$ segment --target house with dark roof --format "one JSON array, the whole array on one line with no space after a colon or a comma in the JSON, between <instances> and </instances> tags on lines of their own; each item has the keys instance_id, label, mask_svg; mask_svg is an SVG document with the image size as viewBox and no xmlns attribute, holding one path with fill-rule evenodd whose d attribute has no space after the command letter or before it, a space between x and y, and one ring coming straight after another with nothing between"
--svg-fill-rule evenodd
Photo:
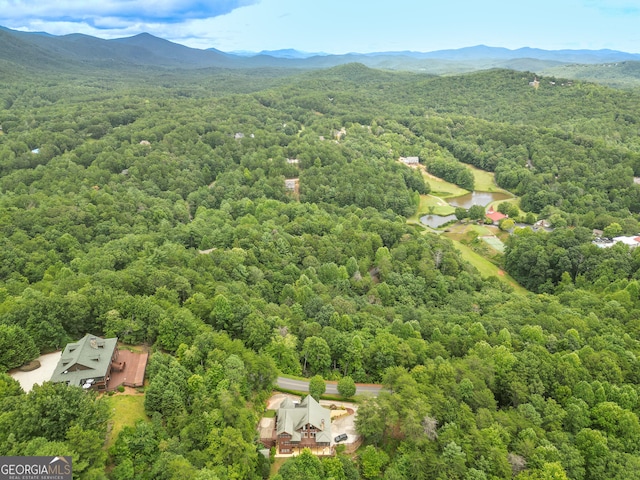
<instances>
[{"instance_id":1,"label":"house with dark roof","mask_svg":"<svg viewBox=\"0 0 640 480\"><path fill-rule=\"evenodd\" d=\"M77 342L67 344L64 350L51 378L51 382L59 382L88 389L106 390L112 369L122 371L123 365L117 361L118 354L117 345L117 338L104 339L93 335L87 334Z\"/></svg>"},{"instance_id":2,"label":"house with dark roof","mask_svg":"<svg viewBox=\"0 0 640 480\"><path fill-rule=\"evenodd\" d=\"M295 404L289 397L284 400L277 411L276 422L276 440L278 453L285 454L300 453L303 448L309 448L315 453L322 453L325 449L329 449L331 441L331 415L330 410L323 407L309 394L299 404Z\"/></svg>"}]
</instances>

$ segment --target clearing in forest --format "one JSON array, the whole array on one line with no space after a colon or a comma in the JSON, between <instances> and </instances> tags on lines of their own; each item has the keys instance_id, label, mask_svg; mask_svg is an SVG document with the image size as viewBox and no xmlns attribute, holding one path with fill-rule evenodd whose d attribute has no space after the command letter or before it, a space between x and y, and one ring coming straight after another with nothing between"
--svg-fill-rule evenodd
<instances>
[{"instance_id":1,"label":"clearing in forest","mask_svg":"<svg viewBox=\"0 0 640 480\"><path fill-rule=\"evenodd\" d=\"M134 426L140 420L149 421L144 409L144 394L140 393L133 389L127 389L124 394L117 394L110 396L105 396L104 398L110 409L111 414L110 427L105 447L108 449L115 441L121 430L126 426Z\"/></svg>"},{"instance_id":2,"label":"clearing in forest","mask_svg":"<svg viewBox=\"0 0 640 480\"><path fill-rule=\"evenodd\" d=\"M491 192L499 192L509 194L511 195L511 193L497 186L495 179L495 174L492 172L488 172L467 164L463 165L472 172L474 176L474 191Z\"/></svg>"},{"instance_id":3,"label":"clearing in forest","mask_svg":"<svg viewBox=\"0 0 640 480\"><path fill-rule=\"evenodd\" d=\"M467 194L470 192L454 184L432 175L423 168L422 171L425 182L430 186L431 194L443 198L455 197Z\"/></svg>"},{"instance_id":4,"label":"clearing in forest","mask_svg":"<svg viewBox=\"0 0 640 480\"><path fill-rule=\"evenodd\" d=\"M444 200L434 195L429 194L427 195L420 195L420 204L415 214L411 216L408 220L411 223L419 223L422 216L430 214L446 216L454 213L455 209Z\"/></svg>"},{"instance_id":5,"label":"clearing in forest","mask_svg":"<svg viewBox=\"0 0 640 480\"><path fill-rule=\"evenodd\" d=\"M456 248L460 251L463 258L475 267L477 268L483 278L494 276L498 278L501 281L513 287L514 293L522 295L528 294L528 291L520 285L509 275L487 259L474 251L472 249L456 240L452 240Z\"/></svg>"}]
</instances>

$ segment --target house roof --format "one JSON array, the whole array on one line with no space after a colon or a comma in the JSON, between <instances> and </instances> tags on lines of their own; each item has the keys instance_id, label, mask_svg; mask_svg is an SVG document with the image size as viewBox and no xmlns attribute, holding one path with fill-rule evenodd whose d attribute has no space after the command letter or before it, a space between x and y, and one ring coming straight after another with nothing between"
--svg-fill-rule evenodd
<instances>
[{"instance_id":1,"label":"house roof","mask_svg":"<svg viewBox=\"0 0 640 480\"><path fill-rule=\"evenodd\" d=\"M117 338L104 339L93 335L88 334L75 343L69 343L65 348L51 378L51 382L65 382L71 385L83 385L87 379L94 379L106 376L117 344Z\"/></svg>"},{"instance_id":2,"label":"house roof","mask_svg":"<svg viewBox=\"0 0 640 480\"><path fill-rule=\"evenodd\" d=\"M310 424L320 431L316 435L316 442L331 442L331 429L330 410L323 407L309 394L297 407L290 399L285 399L278 410L277 415L277 420L276 431L278 435L285 433L292 435L292 441L300 441L300 431L305 424Z\"/></svg>"},{"instance_id":3,"label":"house roof","mask_svg":"<svg viewBox=\"0 0 640 480\"><path fill-rule=\"evenodd\" d=\"M494 222L497 222L505 218L507 218L507 215L497 212L493 210L493 207L489 207L491 208L486 212L485 216L489 218Z\"/></svg>"},{"instance_id":4,"label":"house roof","mask_svg":"<svg viewBox=\"0 0 640 480\"><path fill-rule=\"evenodd\" d=\"M619 243L617 242L623 243L629 246L637 246L639 242L638 243L637 237L624 236L620 236L618 237L614 237L613 239L614 243Z\"/></svg>"},{"instance_id":5,"label":"house roof","mask_svg":"<svg viewBox=\"0 0 640 480\"><path fill-rule=\"evenodd\" d=\"M400 157L400 159L399 160L404 163L411 164L415 163L419 163L419 157L415 156L411 156L407 157Z\"/></svg>"}]
</instances>

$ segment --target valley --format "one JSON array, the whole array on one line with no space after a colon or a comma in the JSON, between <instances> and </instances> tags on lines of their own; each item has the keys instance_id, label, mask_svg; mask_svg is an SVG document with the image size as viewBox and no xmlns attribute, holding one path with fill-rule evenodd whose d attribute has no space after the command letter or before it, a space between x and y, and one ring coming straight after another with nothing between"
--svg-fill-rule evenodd
<instances>
[{"instance_id":1,"label":"valley","mask_svg":"<svg viewBox=\"0 0 640 480\"><path fill-rule=\"evenodd\" d=\"M640 251L621 244L602 249L593 243L594 235L640 234L640 105L639 91L503 68L440 76L407 71L378 70L357 62L310 68L264 59L237 61L216 51L205 54L223 63L203 65L198 54L143 36L120 42L61 37L57 57L47 53L53 43L2 30L3 46L0 108L0 455L71 455L77 478L133 479L388 478L620 479L640 470L640 362ZM325 381L335 382L340 398L358 403L354 427L363 443L356 451L319 458L305 451L271 472L271 453L262 449L257 430L280 376L302 377L317 397ZM133 395L98 394L61 383L46 382L27 393L6 373L42 354L59 350L89 333L150 349L145 385ZM426 215L454 215L456 222L430 230L419 222ZM350 391L355 381L384 386L375 397ZM139 65L131 62L130 51L157 49ZM503 216L501 228L484 223L490 210ZM419 158L414 169L400 162L400 158ZM301 435L322 431L315 426L295 432ZM548 228L524 227L544 219ZM462 195L471 195L471 203L455 203Z\"/></svg>"}]
</instances>

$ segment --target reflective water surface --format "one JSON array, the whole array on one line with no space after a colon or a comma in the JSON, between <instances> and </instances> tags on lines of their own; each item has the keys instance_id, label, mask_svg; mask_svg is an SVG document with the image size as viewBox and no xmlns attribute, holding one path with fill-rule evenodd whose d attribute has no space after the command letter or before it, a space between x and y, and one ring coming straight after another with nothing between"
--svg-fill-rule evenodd
<instances>
[{"instance_id":1,"label":"reflective water surface","mask_svg":"<svg viewBox=\"0 0 640 480\"><path fill-rule=\"evenodd\" d=\"M437 228L442 225L452 220L456 219L455 215L450 215L445 216L435 215L426 215L420 218L421 223L428 226L432 228Z\"/></svg>"},{"instance_id":2,"label":"reflective water surface","mask_svg":"<svg viewBox=\"0 0 640 480\"><path fill-rule=\"evenodd\" d=\"M485 206L495 201L504 200L514 197L507 194L498 192L483 192L475 191L464 195L448 199L447 200L449 204L455 207L461 207L468 209L474 205L478 205Z\"/></svg>"}]
</instances>

